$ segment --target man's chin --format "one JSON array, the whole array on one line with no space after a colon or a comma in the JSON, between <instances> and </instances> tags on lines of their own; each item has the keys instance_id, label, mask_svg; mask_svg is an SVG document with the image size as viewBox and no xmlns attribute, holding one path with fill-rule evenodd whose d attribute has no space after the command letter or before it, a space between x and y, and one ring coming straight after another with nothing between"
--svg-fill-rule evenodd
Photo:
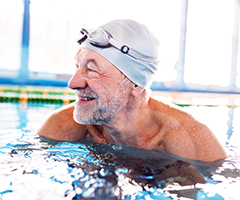
<instances>
[{"instance_id":1,"label":"man's chin","mask_svg":"<svg viewBox=\"0 0 240 200\"><path fill-rule=\"evenodd\" d=\"M84 118L75 111L77 110L74 110L73 115L73 117L74 121L80 124L86 125L84 124L89 124L88 121L82 119Z\"/></svg>"},{"instance_id":2,"label":"man's chin","mask_svg":"<svg viewBox=\"0 0 240 200\"><path fill-rule=\"evenodd\" d=\"M80 124L85 125L90 124L97 125L101 125L103 124L99 121L95 121L97 120L90 119L90 117L83 116L82 114L78 114L76 110L74 110L73 115L73 117L74 121Z\"/></svg>"}]
</instances>

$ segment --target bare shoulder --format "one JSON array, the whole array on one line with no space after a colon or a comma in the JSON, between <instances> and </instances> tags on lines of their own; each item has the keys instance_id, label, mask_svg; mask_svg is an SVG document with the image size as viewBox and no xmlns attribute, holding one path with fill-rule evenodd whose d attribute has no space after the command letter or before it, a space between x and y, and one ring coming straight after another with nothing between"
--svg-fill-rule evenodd
<instances>
[{"instance_id":1,"label":"bare shoulder","mask_svg":"<svg viewBox=\"0 0 240 200\"><path fill-rule=\"evenodd\" d=\"M46 137L53 139L67 141L72 141L80 139L86 137L87 131L86 126L84 125L79 124L74 121L73 116L74 104L68 104L70 105L63 106L63 107L56 110L48 117L39 129L37 133L38 135Z\"/></svg>"},{"instance_id":2,"label":"bare shoulder","mask_svg":"<svg viewBox=\"0 0 240 200\"><path fill-rule=\"evenodd\" d=\"M158 112L157 120L161 121L162 126L160 131L162 136L162 143L165 149L170 152L177 155L185 158L199 160L208 161L212 162L220 159L224 159L227 157L224 149L214 134L206 125L201 123L188 113L179 108L165 104L156 100L152 100L154 101L155 108Z\"/></svg>"}]
</instances>

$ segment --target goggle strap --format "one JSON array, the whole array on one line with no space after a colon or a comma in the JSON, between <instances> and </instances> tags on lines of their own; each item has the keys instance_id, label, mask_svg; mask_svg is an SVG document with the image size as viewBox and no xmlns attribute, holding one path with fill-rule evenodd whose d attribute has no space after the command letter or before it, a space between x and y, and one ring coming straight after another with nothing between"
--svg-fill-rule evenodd
<instances>
[{"instance_id":1,"label":"goggle strap","mask_svg":"<svg viewBox=\"0 0 240 200\"><path fill-rule=\"evenodd\" d=\"M77 41L80 45L87 39L87 35L85 35Z\"/></svg>"},{"instance_id":2,"label":"goggle strap","mask_svg":"<svg viewBox=\"0 0 240 200\"><path fill-rule=\"evenodd\" d=\"M144 56L138 53L130 48L126 45L122 45L122 46L115 40L112 38L110 38L109 43L113 46L118 49L123 53L127 54L135 59L147 62L154 62L154 63L158 62L158 59L154 57L152 57Z\"/></svg>"},{"instance_id":3,"label":"goggle strap","mask_svg":"<svg viewBox=\"0 0 240 200\"><path fill-rule=\"evenodd\" d=\"M128 54L138 60L144 61L147 62L151 62L156 63L157 62L157 58L145 56L141 54L140 54L137 52L129 48Z\"/></svg>"},{"instance_id":4,"label":"goggle strap","mask_svg":"<svg viewBox=\"0 0 240 200\"><path fill-rule=\"evenodd\" d=\"M82 28L80 32L83 36L82 35L82 39L81 37L77 42L81 45L88 37L87 34L88 36L88 31L86 29Z\"/></svg>"}]
</instances>

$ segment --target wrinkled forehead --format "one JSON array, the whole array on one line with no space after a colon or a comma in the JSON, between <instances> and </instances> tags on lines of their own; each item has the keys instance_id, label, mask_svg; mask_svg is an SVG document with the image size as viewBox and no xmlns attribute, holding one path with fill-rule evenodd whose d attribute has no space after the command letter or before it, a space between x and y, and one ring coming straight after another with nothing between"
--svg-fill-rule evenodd
<instances>
[{"instance_id":1,"label":"wrinkled forehead","mask_svg":"<svg viewBox=\"0 0 240 200\"><path fill-rule=\"evenodd\" d=\"M92 58L100 61L101 60L105 59L106 61L106 59L102 57L102 56L95 52L91 50L83 48L80 48L76 54L75 54L74 58L76 61L80 61L82 59Z\"/></svg>"},{"instance_id":2,"label":"wrinkled forehead","mask_svg":"<svg viewBox=\"0 0 240 200\"><path fill-rule=\"evenodd\" d=\"M111 63L99 54L95 52L92 50L87 49L83 48L80 48L76 54L75 54L74 58L77 62L81 62L85 60L93 60L97 62L97 63L106 62Z\"/></svg>"}]
</instances>

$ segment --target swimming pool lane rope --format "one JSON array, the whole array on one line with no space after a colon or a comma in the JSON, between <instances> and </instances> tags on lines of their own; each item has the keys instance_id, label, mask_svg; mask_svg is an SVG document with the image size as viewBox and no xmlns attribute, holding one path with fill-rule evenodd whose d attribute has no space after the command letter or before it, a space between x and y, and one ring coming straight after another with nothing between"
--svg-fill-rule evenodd
<instances>
[{"instance_id":1,"label":"swimming pool lane rope","mask_svg":"<svg viewBox=\"0 0 240 200\"><path fill-rule=\"evenodd\" d=\"M0 102L31 102L54 103L61 103L68 104L74 102L76 98L76 96L69 88L63 87L53 87L31 86L1 86L0 84ZM239 102L237 105L234 103L224 103L214 102L219 99L211 99L207 102L206 103L206 98L201 99L200 97L198 102L191 100L174 99L170 102L178 106L182 107L186 106L188 107L192 105L199 106L215 106L224 105L230 107L235 106L233 107L240 106L240 99L239 97Z\"/></svg>"},{"instance_id":2,"label":"swimming pool lane rope","mask_svg":"<svg viewBox=\"0 0 240 200\"><path fill-rule=\"evenodd\" d=\"M0 86L0 102L36 102L57 103L61 103L68 104L72 102L74 102L76 97L74 93L65 88L55 88L35 87L24 87L12 86L4 87Z\"/></svg>"}]
</instances>

